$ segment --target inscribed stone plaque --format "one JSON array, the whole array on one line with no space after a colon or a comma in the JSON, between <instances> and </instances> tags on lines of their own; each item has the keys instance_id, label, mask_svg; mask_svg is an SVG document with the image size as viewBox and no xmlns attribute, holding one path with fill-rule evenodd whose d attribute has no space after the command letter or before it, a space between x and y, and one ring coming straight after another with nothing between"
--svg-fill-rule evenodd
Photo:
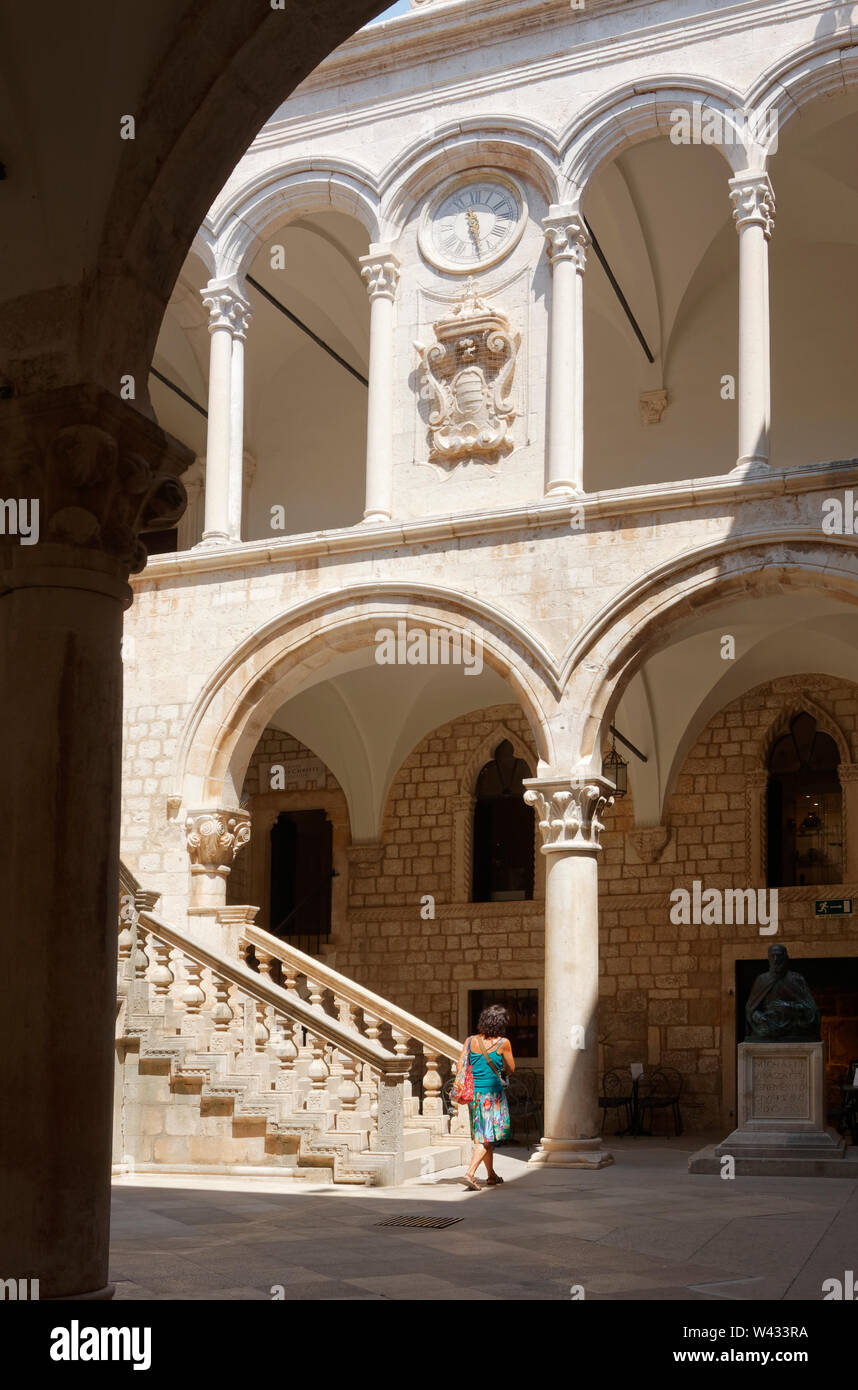
<instances>
[{"instance_id":1,"label":"inscribed stone plaque","mask_svg":"<svg viewBox=\"0 0 858 1390\"><path fill-rule=\"evenodd\" d=\"M753 1059L752 1084L751 1088L752 1104L751 1119L769 1119L802 1120L810 1118L810 1081L807 1058L792 1056L781 1057L769 1056L758 1056Z\"/></svg>"}]
</instances>

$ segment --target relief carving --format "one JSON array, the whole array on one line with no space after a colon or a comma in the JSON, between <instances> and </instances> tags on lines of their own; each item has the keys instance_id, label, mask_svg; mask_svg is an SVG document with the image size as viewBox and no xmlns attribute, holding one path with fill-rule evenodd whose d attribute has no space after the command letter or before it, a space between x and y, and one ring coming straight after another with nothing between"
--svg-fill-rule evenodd
<instances>
[{"instance_id":1,"label":"relief carving","mask_svg":"<svg viewBox=\"0 0 858 1390\"><path fill-rule=\"evenodd\" d=\"M452 463L477 459L494 463L514 447L512 425L517 414L510 396L521 336L512 332L507 317L484 302L477 294L473 279L468 281L462 296L448 315L433 324L436 342L428 348L415 342L422 369L424 396L433 402L428 422L430 430L430 460Z\"/></svg>"}]
</instances>

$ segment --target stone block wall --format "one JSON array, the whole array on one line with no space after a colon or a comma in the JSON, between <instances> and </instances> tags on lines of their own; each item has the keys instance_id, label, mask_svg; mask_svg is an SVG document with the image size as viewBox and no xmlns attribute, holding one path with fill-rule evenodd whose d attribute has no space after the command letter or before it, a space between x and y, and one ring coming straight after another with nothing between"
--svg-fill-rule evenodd
<instances>
[{"instance_id":1,"label":"stone block wall","mask_svg":"<svg viewBox=\"0 0 858 1390\"><path fill-rule=\"evenodd\" d=\"M671 837L656 862L643 862L635 847L632 792L606 812L600 861L601 1060L604 1068L639 1060L674 1067L682 1074L688 1128L716 1128L723 1122L721 1098L725 1019L735 1007L731 971L735 957L763 959L771 938L759 935L758 925L673 924L670 892L699 878L705 887L749 887L747 787L772 724L797 697L781 682L771 682L730 703L707 724L687 754L664 816ZM541 856L536 852L537 898L532 902L469 903L454 898L455 821L482 749L508 729L529 749L532 743L523 713L513 705L475 711L436 729L418 744L400 768L389 793L381 844L360 850L350 861L347 913L331 939L325 958L336 968L454 1036L460 1032L460 987L503 982L542 984L544 958ZM779 890L779 940L807 943L834 941L849 933L848 923L814 916L813 899L821 893L838 897L841 888ZM808 681L814 703L852 740L858 725L858 700L853 686L822 677ZM245 786L259 786L258 764L308 756L302 744L269 728L255 753ZM426 894L434 898L434 918L420 904ZM725 968L722 947L731 955Z\"/></svg>"}]
</instances>

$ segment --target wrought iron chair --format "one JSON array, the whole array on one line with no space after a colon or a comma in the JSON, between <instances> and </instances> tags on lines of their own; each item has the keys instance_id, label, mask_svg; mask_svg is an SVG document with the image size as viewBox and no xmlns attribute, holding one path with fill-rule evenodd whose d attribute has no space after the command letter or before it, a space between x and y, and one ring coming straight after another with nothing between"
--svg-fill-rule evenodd
<instances>
[{"instance_id":1,"label":"wrought iron chair","mask_svg":"<svg viewBox=\"0 0 858 1390\"><path fill-rule=\"evenodd\" d=\"M603 1075L599 1103L602 1113L601 1132L604 1132L605 1121L608 1111L617 1112L617 1133L621 1132L619 1124L619 1110L625 1111L625 1131L632 1127L633 1090L630 1072L625 1068L617 1068L608 1071Z\"/></svg>"},{"instance_id":2,"label":"wrought iron chair","mask_svg":"<svg viewBox=\"0 0 858 1390\"><path fill-rule=\"evenodd\" d=\"M518 1070L510 1075L509 1084L506 1092L514 1134L526 1136L534 1129L539 1136L542 1128L542 1104L538 1094L538 1078L535 1072L527 1070Z\"/></svg>"},{"instance_id":3,"label":"wrought iron chair","mask_svg":"<svg viewBox=\"0 0 858 1390\"><path fill-rule=\"evenodd\" d=\"M670 1110L673 1115L676 1136L682 1135L683 1129L680 1102L683 1081L680 1073L673 1068L667 1067L647 1068L638 1086L638 1099L642 1133L652 1134L655 1112ZM649 1118L649 1128L644 1127L647 1114Z\"/></svg>"}]
</instances>

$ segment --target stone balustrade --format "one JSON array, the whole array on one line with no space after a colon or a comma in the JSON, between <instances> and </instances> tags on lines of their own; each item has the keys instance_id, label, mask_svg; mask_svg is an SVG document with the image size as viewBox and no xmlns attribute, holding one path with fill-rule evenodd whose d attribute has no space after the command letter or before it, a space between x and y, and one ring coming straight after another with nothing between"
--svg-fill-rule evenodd
<instances>
[{"instance_id":1,"label":"stone balustrade","mask_svg":"<svg viewBox=\"0 0 858 1390\"><path fill-rule=\"evenodd\" d=\"M409 1076L414 1059L408 1052L408 1030L397 1030L392 1049L380 1040L379 1020L364 1014L359 1028L351 1001L342 993L334 1014L324 1005L328 982L315 978L303 992L297 988L299 973L277 981L283 967L277 952L257 943L253 969L239 961L228 961L153 914L150 904L134 885L124 884L120 900L118 955L119 1035L127 1048L145 1038L147 1066L171 1062L179 1086L203 1085L207 1104L234 1100L236 1116L267 1125L267 1132L284 1142L295 1133L328 1156L340 1140L351 1150L362 1181L400 1181L404 1149L403 1119L412 1111ZM439 1106L440 1078L436 1071L426 1095ZM372 1158L385 1161L383 1178L373 1169Z\"/></svg>"},{"instance_id":2,"label":"stone balustrade","mask_svg":"<svg viewBox=\"0 0 858 1390\"><path fill-rule=\"evenodd\" d=\"M460 1042L334 970L320 961L252 924L242 925L238 940L239 959L256 965L260 973L279 981L290 997L305 996L314 1007L325 1011L329 1017L345 1020L376 1045L383 1031L392 1044L393 1055L405 1061L412 1054L417 1054L404 1088L406 1112L436 1118L443 1114L442 1086L451 1069L455 1067L462 1048ZM464 1125L464 1111L451 1122L452 1132Z\"/></svg>"}]
</instances>

